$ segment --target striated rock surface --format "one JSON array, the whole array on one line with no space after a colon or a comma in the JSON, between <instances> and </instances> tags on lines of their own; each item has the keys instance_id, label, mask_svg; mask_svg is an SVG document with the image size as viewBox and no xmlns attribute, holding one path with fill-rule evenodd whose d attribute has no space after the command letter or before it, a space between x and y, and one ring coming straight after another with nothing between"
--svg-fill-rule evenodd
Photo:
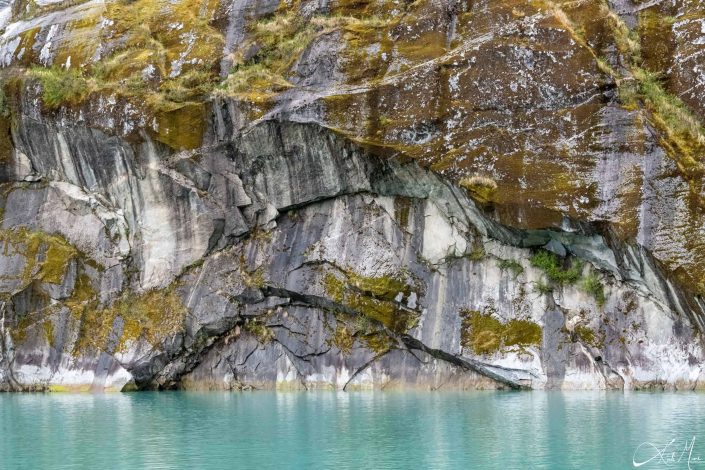
<instances>
[{"instance_id":1,"label":"striated rock surface","mask_svg":"<svg viewBox=\"0 0 705 470\"><path fill-rule=\"evenodd\" d=\"M705 386L703 338L705 331L705 171L705 3L698 0L632 1L446 0L394 1L216 0L54 1L0 0L0 167L2 219L0 235L0 390L269 389L453 388L691 389Z\"/></svg>"}]
</instances>

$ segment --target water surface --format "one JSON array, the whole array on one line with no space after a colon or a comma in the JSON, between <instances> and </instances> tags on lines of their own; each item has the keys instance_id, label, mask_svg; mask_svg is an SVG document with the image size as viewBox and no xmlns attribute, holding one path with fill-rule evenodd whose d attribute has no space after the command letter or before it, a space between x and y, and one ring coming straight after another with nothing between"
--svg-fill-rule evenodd
<instances>
[{"instance_id":1,"label":"water surface","mask_svg":"<svg viewBox=\"0 0 705 470\"><path fill-rule=\"evenodd\" d=\"M632 468L635 449L642 444L635 460L646 461L674 439L671 448L640 468L687 468L688 452L680 462L671 461L679 457L685 444L696 438L691 457L691 468L705 468L705 435L705 394L585 392L499 392L433 393L400 392L318 393L204 393L166 392L121 394L0 394L0 469L131 469L338 468L508 469L551 468L621 469Z\"/></svg>"}]
</instances>

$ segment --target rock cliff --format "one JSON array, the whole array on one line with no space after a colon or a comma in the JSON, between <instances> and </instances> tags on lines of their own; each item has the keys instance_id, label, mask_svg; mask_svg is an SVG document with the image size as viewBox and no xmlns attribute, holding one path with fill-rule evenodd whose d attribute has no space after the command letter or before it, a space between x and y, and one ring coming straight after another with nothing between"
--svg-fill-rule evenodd
<instances>
[{"instance_id":1,"label":"rock cliff","mask_svg":"<svg viewBox=\"0 0 705 470\"><path fill-rule=\"evenodd\" d=\"M0 207L0 390L277 389L453 388L690 389L704 387L705 274L705 3L701 0L338 0L0 0Z\"/></svg>"}]
</instances>

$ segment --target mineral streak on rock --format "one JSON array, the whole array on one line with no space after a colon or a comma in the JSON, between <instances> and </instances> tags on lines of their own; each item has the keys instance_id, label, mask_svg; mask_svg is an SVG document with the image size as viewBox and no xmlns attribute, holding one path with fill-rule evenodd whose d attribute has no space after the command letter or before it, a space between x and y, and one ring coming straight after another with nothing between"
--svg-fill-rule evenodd
<instances>
[{"instance_id":1,"label":"mineral streak on rock","mask_svg":"<svg viewBox=\"0 0 705 470\"><path fill-rule=\"evenodd\" d=\"M0 0L0 245L0 390L305 389L425 388L695 389L704 386L705 280L705 3L701 0L578 0L361 0L120 0L60 1Z\"/></svg>"}]
</instances>

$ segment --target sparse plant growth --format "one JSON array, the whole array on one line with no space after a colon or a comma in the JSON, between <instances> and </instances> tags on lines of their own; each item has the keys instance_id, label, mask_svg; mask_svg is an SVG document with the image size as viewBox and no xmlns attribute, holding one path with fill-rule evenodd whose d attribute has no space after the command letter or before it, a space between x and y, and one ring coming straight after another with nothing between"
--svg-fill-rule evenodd
<instances>
[{"instance_id":1,"label":"sparse plant growth","mask_svg":"<svg viewBox=\"0 0 705 470\"><path fill-rule=\"evenodd\" d=\"M88 276L80 276L73 294L67 302L71 312L81 323L78 339L74 348L76 354L89 350L93 351L106 350L117 317L122 318L122 331L118 331L119 341L115 347L117 351L124 351L130 341L142 339L155 346L181 328L186 314L186 309L173 286L169 288L138 293L126 291L110 305L104 308L99 307L97 294Z\"/></svg>"},{"instance_id":2,"label":"sparse plant growth","mask_svg":"<svg viewBox=\"0 0 705 470\"><path fill-rule=\"evenodd\" d=\"M671 158L677 163L679 171L686 180L690 182L691 191L698 199L701 206L705 207L705 200L700 193L700 185L699 180L705 172L702 157L705 153L705 129L700 121L678 97L668 92L660 80L659 71L649 70L644 64L642 53L642 40L637 29L630 29L621 17L611 9L609 2L605 1L599 5L607 30L611 32L613 40L621 58L620 63L623 68L611 66L604 58L597 55L583 35L579 34L580 26L573 23L559 5L551 2L557 19L573 34L576 40L594 53L598 69L615 80L618 87L620 103L627 109L634 110L645 109L649 111L649 119L662 135L661 143ZM675 21L675 17L662 15L645 10L640 20L645 21L649 26L670 29Z\"/></svg>"},{"instance_id":3,"label":"sparse plant growth","mask_svg":"<svg viewBox=\"0 0 705 470\"><path fill-rule=\"evenodd\" d=\"M582 280L580 284L580 288L595 298L596 301L599 306L603 306L605 302L604 288L600 280L596 274L591 273Z\"/></svg>"},{"instance_id":4,"label":"sparse plant growth","mask_svg":"<svg viewBox=\"0 0 705 470\"><path fill-rule=\"evenodd\" d=\"M530 260L531 265L542 270L548 279L552 282L560 285L565 284L574 284L580 279L582 270L582 263L576 260L572 261L569 266L564 265L567 263L561 263L557 255L551 252L544 250L539 250Z\"/></svg>"},{"instance_id":5,"label":"sparse plant growth","mask_svg":"<svg viewBox=\"0 0 705 470\"><path fill-rule=\"evenodd\" d=\"M248 319L243 326L243 330L253 335L257 339L259 343L266 344L270 342L274 337L274 333L264 322L259 319Z\"/></svg>"},{"instance_id":6,"label":"sparse plant growth","mask_svg":"<svg viewBox=\"0 0 705 470\"><path fill-rule=\"evenodd\" d=\"M40 280L48 283L57 284L61 283L71 260L78 256L78 250L61 236L38 231L31 231L24 227L12 230L0 229L0 240L11 246L14 251L25 259L24 269L20 275L20 279L24 284L28 284L33 280Z\"/></svg>"},{"instance_id":7,"label":"sparse plant growth","mask_svg":"<svg viewBox=\"0 0 705 470\"><path fill-rule=\"evenodd\" d=\"M386 24L377 17L358 18L343 16L317 15L307 19L299 10L299 0L289 5L283 6L272 15L252 24L249 33L251 50L255 50L253 57L246 58L241 55L233 57L233 68L230 74L219 88L219 92L253 100L257 102L266 100L270 96L291 87L290 78L291 68L316 37L340 29L375 28Z\"/></svg>"},{"instance_id":8,"label":"sparse plant growth","mask_svg":"<svg viewBox=\"0 0 705 470\"><path fill-rule=\"evenodd\" d=\"M485 258L486 254L484 247L484 246L480 243L474 245L470 253L467 255L470 260L475 261L479 261Z\"/></svg>"},{"instance_id":9,"label":"sparse plant growth","mask_svg":"<svg viewBox=\"0 0 705 470\"><path fill-rule=\"evenodd\" d=\"M585 344L595 347L602 347L602 341L598 339L598 338L594 330L584 325L577 325L574 329L575 336L574 340L578 340Z\"/></svg>"},{"instance_id":10,"label":"sparse plant growth","mask_svg":"<svg viewBox=\"0 0 705 470\"><path fill-rule=\"evenodd\" d=\"M506 270L512 272L515 278L524 272L524 268L518 261L510 259L501 259L498 261L498 265L501 270Z\"/></svg>"},{"instance_id":11,"label":"sparse plant growth","mask_svg":"<svg viewBox=\"0 0 705 470\"><path fill-rule=\"evenodd\" d=\"M338 325L336 329L332 339L332 343L340 349L340 351L346 354L350 353L355 340L354 336L353 336L345 325Z\"/></svg>"},{"instance_id":12,"label":"sparse plant growth","mask_svg":"<svg viewBox=\"0 0 705 470\"><path fill-rule=\"evenodd\" d=\"M553 292L553 288L549 285L540 281L535 283L534 283L533 287L535 292L536 292L542 295L546 295L551 293Z\"/></svg>"},{"instance_id":13,"label":"sparse plant growth","mask_svg":"<svg viewBox=\"0 0 705 470\"><path fill-rule=\"evenodd\" d=\"M679 98L666 90L657 71L650 70L643 65L641 39L637 29L630 29L619 16L611 10L608 3L604 2L601 6L618 50L623 58L622 63L628 72L623 75L607 65L605 61L598 59L598 67L604 72L614 78L618 85L620 102L628 109L635 110L644 107L650 112L649 119L664 137L660 141L668 153L676 162L681 173L685 179L691 181L696 178L700 178L705 171L701 157L705 152L705 129L700 121ZM645 17L648 24L658 23L659 27L669 29L675 21L674 17L650 14ZM691 184L691 190L697 192L701 205L705 205L705 201L699 194L698 185Z\"/></svg>"},{"instance_id":14,"label":"sparse plant growth","mask_svg":"<svg viewBox=\"0 0 705 470\"><path fill-rule=\"evenodd\" d=\"M480 200L483 202L487 202L491 201L494 194L498 187L498 186L495 180L489 177L483 176L476 175L463 178L459 181L460 186L468 190Z\"/></svg>"},{"instance_id":15,"label":"sparse plant growth","mask_svg":"<svg viewBox=\"0 0 705 470\"><path fill-rule=\"evenodd\" d=\"M7 94L6 95L4 83L0 80L0 117L6 119L11 118L11 109Z\"/></svg>"}]
</instances>

